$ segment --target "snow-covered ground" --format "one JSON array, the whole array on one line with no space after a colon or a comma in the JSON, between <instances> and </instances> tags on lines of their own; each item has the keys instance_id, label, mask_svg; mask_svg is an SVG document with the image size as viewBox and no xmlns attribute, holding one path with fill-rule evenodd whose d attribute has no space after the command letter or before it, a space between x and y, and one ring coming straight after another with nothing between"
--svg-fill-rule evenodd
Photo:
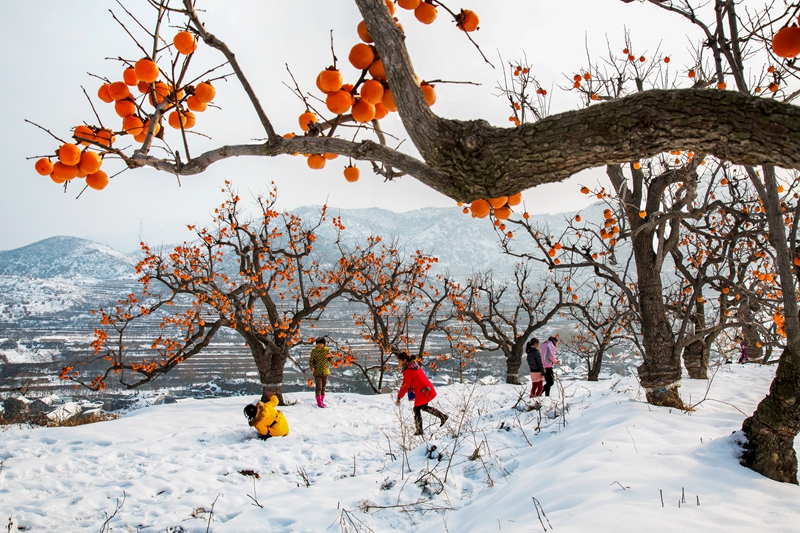
<instances>
[{"instance_id":1,"label":"snow-covered ground","mask_svg":"<svg viewBox=\"0 0 800 533\"><path fill-rule=\"evenodd\" d=\"M737 464L737 430L768 389L773 368L727 365L716 373L706 398L692 414L649 406L633 378L598 382L563 381L564 393L544 402L539 410L529 410L530 399L519 401L522 388L503 384L441 386L434 404L451 415L445 427L426 427L427 440L410 436L411 408L407 402L397 409L390 396L327 395L328 409L317 409L312 393L289 394L290 406L282 408L292 430L288 437L260 441L247 426L240 410L250 398L192 400L140 409L114 421L76 427L43 429L9 428L0 434L0 522L12 521L12 531L249 532L468 532L532 532L545 530L560 532L717 532L744 531L797 532L800 528L800 487L769 480ZM681 390L694 404L704 398L708 383L686 379ZM546 514L539 521L537 507Z\"/></svg>"}]
</instances>

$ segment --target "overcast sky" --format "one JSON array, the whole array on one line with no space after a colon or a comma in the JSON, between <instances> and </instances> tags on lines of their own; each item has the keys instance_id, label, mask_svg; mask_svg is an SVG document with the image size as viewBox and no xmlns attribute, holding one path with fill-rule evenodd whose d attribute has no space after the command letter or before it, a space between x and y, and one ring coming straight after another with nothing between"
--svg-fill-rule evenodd
<instances>
[{"instance_id":1,"label":"overcast sky","mask_svg":"<svg viewBox=\"0 0 800 533\"><path fill-rule=\"evenodd\" d=\"M220 184L229 178L245 196L263 190L271 180L277 184L282 208L325 203L342 208L379 207L400 212L431 206L454 206L454 202L408 177L386 184L361 163L362 177L356 184L347 183L342 176L343 158L331 161L323 171L309 170L303 157L253 158L218 162L202 175L180 178L148 169L125 172L112 180L105 191L88 190L76 200L82 184L74 183L66 190L34 172L32 157L54 153L59 143L23 119L39 123L65 139L71 128L83 121L97 123L80 86L94 98L100 82L88 73L121 80L122 66L110 56L136 60L142 55L108 10L112 9L138 35L142 34L115 2L95 0L30 0L5 4L0 30L4 83L0 84L0 150L4 164L0 213L5 231L0 234L0 249L13 249L56 234L91 238L131 252L141 237L153 243L184 240L186 223L206 224L209 212L221 201ZM587 66L586 42L594 55L606 54L606 39L621 50L625 26L630 29L636 55L652 53L662 40L676 67L688 56L689 36L695 35L689 25L652 7L612 0L468 0L447 2L453 8L473 8L481 17L481 29L472 35L497 69L490 67L442 11L432 26L420 25L409 11L398 9L416 71L424 79L475 81L480 86L439 84L434 111L442 117L464 119L483 118L496 125L507 126L510 112L505 101L497 96L496 85L503 75L499 58L520 59L526 55L539 82L546 87L565 82L563 76ZM346 83L355 80L356 71L346 62L350 47L358 41L355 28L361 18L351 0L296 0L288 3L269 0L198 1L207 28L232 47L278 132L298 131L297 118L304 106L284 84L292 84L284 64L288 64L302 89L313 92L316 74L330 64L330 30ZM220 107L198 115L196 129L212 139L193 136L190 147L194 155L219 145L248 143L265 136L242 90L233 81L217 84L216 102ZM562 183L529 190L523 195L529 212L554 213L584 207L588 198L578 193L579 184L605 184L604 171L596 168ZM552 112L580 107L576 96L552 89ZM195 59L198 68L223 62L219 54L201 44ZM143 0L124 2L149 27L154 18ZM95 100L102 120L119 128L112 106ZM385 128L403 138L398 118L389 116ZM128 146L130 136L118 139L117 147ZM488 223L465 217L465 224ZM167 132L176 147L175 130ZM402 147L414 151L408 140Z\"/></svg>"}]
</instances>

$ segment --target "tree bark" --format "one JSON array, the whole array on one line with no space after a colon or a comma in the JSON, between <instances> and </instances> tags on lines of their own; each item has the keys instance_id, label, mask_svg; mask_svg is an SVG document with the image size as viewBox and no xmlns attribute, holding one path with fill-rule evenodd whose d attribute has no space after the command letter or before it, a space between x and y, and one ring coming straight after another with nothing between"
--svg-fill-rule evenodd
<instances>
[{"instance_id":1,"label":"tree bark","mask_svg":"<svg viewBox=\"0 0 800 533\"><path fill-rule=\"evenodd\" d=\"M776 375L768 395L759 405L756 411L742 426L748 439L742 459L743 464L773 479L797 484L797 461L793 446L794 438L800 430L800 352L800 322L797 317L796 287L790 253L788 249L773 170L765 168L763 187L752 171L751 178L758 190L764 204L769 226L768 238L775 249L780 283L784 295L793 295L784 298L785 329L787 334L787 346L780 358Z\"/></svg>"},{"instance_id":2,"label":"tree bark","mask_svg":"<svg viewBox=\"0 0 800 533\"><path fill-rule=\"evenodd\" d=\"M655 405L686 409L678 393L681 382L680 358L675 356L675 340L663 300L663 287L660 270L653 247L653 232L648 230L635 233L632 238L637 274L637 284L639 292L639 306L642 323L641 328L642 341L645 349L644 360L637 370L641 386L645 389L648 402Z\"/></svg>"},{"instance_id":3,"label":"tree bark","mask_svg":"<svg viewBox=\"0 0 800 533\"><path fill-rule=\"evenodd\" d=\"M288 357L286 350L271 350L263 344L254 336L246 336L246 341L250 349L258 371L260 381L262 385L262 392L261 401L268 401L274 395L278 397L279 401L279 405L285 405L282 393L282 387L284 368L285 363Z\"/></svg>"},{"instance_id":4,"label":"tree bark","mask_svg":"<svg viewBox=\"0 0 800 533\"><path fill-rule=\"evenodd\" d=\"M683 356L684 365L691 379L709 379L707 374L708 366L709 351L703 341L698 340L684 347Z\"/></svg>"},{"instance_id":5,"label":"tree bark","mask_svg":"<svg viewBox=\"0 0 800 533\"><path fill-rule=\"evenodd\" d=\"M522 360L522 348L525 346L516 344L511 347L511 352L506 354L506 365L507 369L506 374L506 383L520 385L519 372Z\"/></svg>"},{"instance_id":6,"label":"tree bark","mask_svg":"<svg viewBox=\"0 0 800 533\"><path fill-rule=\"evenodd\" d=\"M793 446L795 438L800 431L800 319L798 319L797 288L792 264L793 258L788 246L775 176L774 168L764 167L763 184L752 168L747 169L763 203L768 223L768 238L775 251L775 264L777 268L783 299L787 345L779 360L776 376L771 385L769 394L761 401L753 415L744 421L743 430L747 440L741 460L742 464L774 480L798 484L796 454Z\"/></svg>"},{"instance_id":7,"label":"tree bark","mask_svg":"<svg viewBox=\"0 0 800 533\"><path fill-rule=\"evenodd\" d=\"M601 370L604 354L604 350L600 349L601 350L596 351L592 359L592 364L588 371L587 376L587 381L599 381L599 374Z\"/></svg>"},{"instance_id":8,"label":"tree bark","mask_svg":"<svg viewBox=\"0 0 800 533\"><path fill-rule=\"evenodd\" d=\"M746 295L738 310L739 319L748 325L742 326L742 336L745 342L746 352L750 362L759 363L763 362L764 353L763 346L760 346L761 335L758 330L754 325L753 312L758 310L758 304L751 305Z\"/></svg>"},{"instance_id":9,"label":"tree bark","mask_svg":"<svg viewBox=\"0 0 800 533\"><path fill-rule=\"evenodd\" d=\"M434 115L435 133L431 135L429 126L424 127L425 135L413 129L407 131L422 155L423 161L371 141L353 142L342 139L323 137L276 138L262 144L225 146L205 153L182 164L140 154L130 159L129 166L150 166L173 174L191 175L200 173L216 161L237 156L274 156L298 152L309 153L331 152L351 157L388 163L451 198L461 202L512 194L541 184L563 181L581 170L647 158L675 148L709 154L736 164L772 164L786 168L800 168L800 108L771 99L752 97L731 91L676 89L647 91L579 110L562 113L516 128L496 128L484 120L460 121L443 119ZM404 110L399 99L400 116L418 113L411 104Z\"/></svg>"}]
</instances>

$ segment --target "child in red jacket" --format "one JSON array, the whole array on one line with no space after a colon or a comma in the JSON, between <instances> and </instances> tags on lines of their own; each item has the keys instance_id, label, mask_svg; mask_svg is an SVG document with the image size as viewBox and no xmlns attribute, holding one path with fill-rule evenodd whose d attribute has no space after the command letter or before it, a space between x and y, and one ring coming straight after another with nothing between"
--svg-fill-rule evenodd
<instances>
[{"instance_id":1,"label":"child in red jacket","mask_svg":"<svg viewBox=\"0 0 800 533\"><path fill-rule=\"evenodd\" d=\"M401 400L408 390L412 392L415 405L414 408L414 414L416 431L413 435L422 435L423 431L421 411L425 411L439 418L443 427L448 417L448 416L427 404L436 397L436 392L432 384L416 361L405 352L397 353L399 364L402 368L403 378L402 385L397 397L396 404L400 405Z\"/></svg>"}]
</instances>

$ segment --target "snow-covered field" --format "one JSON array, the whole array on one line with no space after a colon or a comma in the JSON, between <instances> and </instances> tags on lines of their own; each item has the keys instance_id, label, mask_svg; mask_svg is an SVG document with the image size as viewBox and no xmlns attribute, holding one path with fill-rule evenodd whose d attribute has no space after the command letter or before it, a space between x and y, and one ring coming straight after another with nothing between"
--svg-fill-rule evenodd
<instances>
[{"instance_id":1,"label":"snow-covered field","mask_svg":"<svg viewBox=\"0 0 800 533\"><path fill-rule=\"evenodd\" d=\"M451 415L445 427L426 427L427 440L410 436L411 408L407 402L397 409L390 396L327 395L328 409L317 409L311 392L288 395L296 404L282 408L292 429L289 437L259 441L240 412L249 398L194 400L136 410L115 421L77 427L44 429L10 428L0 434L0 522L12 521L11 531L274 532L374 531L423 532L536 532L629 532L744 531L797 532L800 528L800 487L768 480L737 464L737 432L746 413L750 414L768 388L773 368L727 365L717 371L705 400L690 414L647 405L633 378L598 382L563 381L564 394L544 401L539 410L526 410L531 403L526 397L515 410L522 388L503 384L442 386L434 403ZM694 404L705 397L707 382L686 380L681 390Z\"/></svg>"}]
</instances>

